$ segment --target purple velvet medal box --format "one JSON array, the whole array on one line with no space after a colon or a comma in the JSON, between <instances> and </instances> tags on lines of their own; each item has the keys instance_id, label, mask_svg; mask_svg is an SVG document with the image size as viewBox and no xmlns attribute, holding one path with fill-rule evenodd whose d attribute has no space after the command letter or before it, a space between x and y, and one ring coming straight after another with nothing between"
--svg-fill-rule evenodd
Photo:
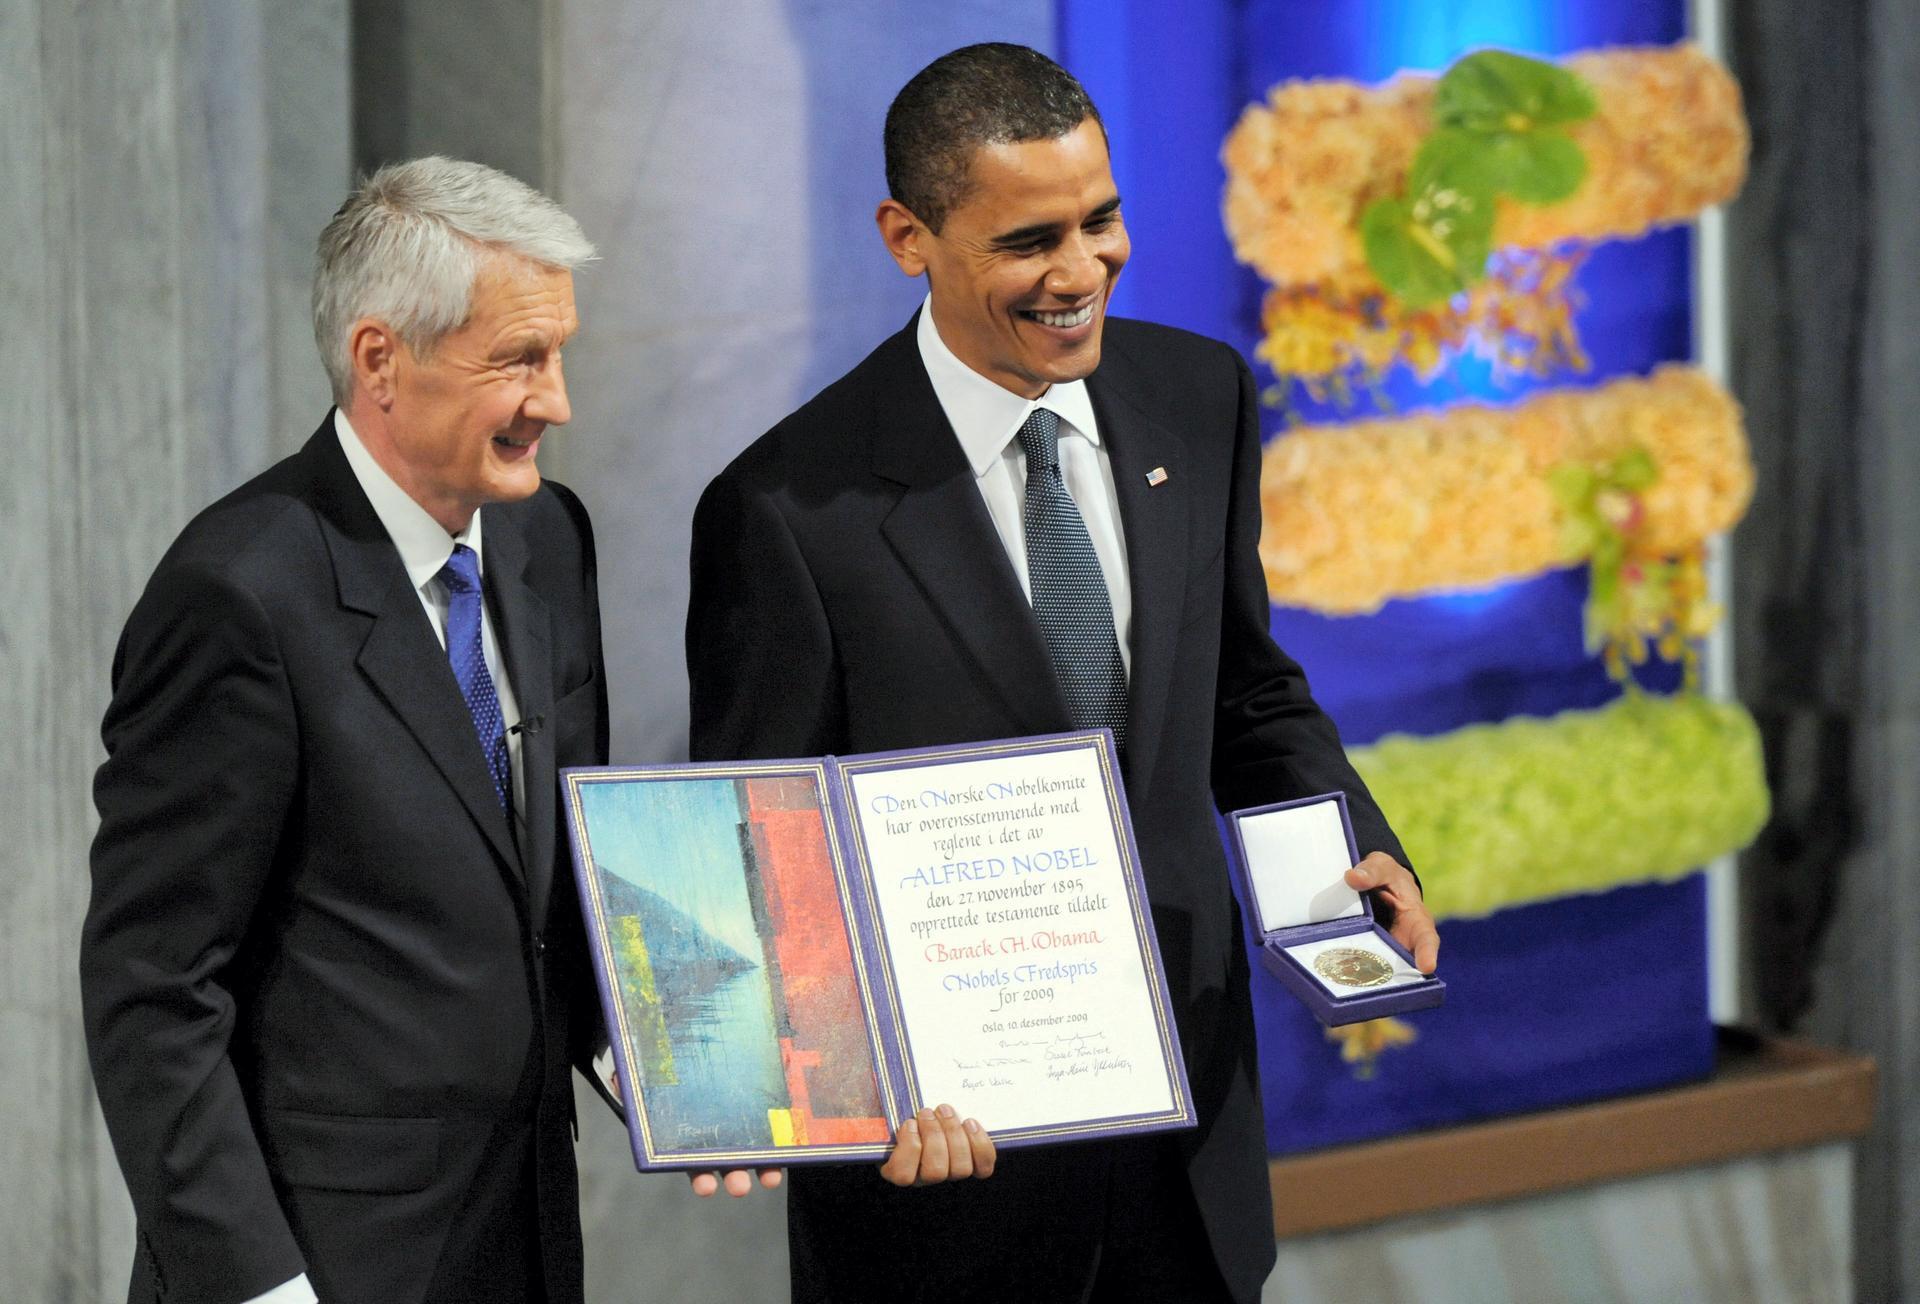
<instances>
[{"instance_id":1,"label":"purple velvet medal box","mask_svg":"<svg viewBox=\"0 0 1920 1304\"><path fill-rule=\"evenodd\" d=\"M1336 792L1232 812L1228 819L1229 843L1249 908L1264 967L1291 991L1323 1025L1336 1026L1440 1005L1444 1000L1445 982L1418 972L1409 953L1375 920L1371 898L1347 886L1343 875L1359 859L1344 794Z\"/></svg>"}]
</instances>

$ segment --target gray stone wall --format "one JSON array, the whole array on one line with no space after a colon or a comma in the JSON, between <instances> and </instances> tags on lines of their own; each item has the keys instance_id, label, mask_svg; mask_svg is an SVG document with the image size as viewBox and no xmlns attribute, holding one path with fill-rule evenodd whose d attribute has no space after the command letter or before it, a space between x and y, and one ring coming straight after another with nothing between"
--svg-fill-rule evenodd
<instances>
[{"instance_id":1,"label":"gray stone wall","mask_svg":"<svg viewBox=\"0 0 1920 1304\"><path fill-rule=\"evenodd\" d=\"M352 0L353 156L357 170L367 173L382 164L436 153L486 163L540 188L547 189L552 153L546 71L549 12L562 7L537 0Z\"/></svg>"},{"instance_id":2,"label":"gray stone wall","mask_svg":"<svg viewBox=\"0 0 1920 1304\"><path fill-rule=\"evenodd\" d=\"M82 5L44 0L0 0L0 394L6 399L5 472L0 477L0 906L0 1092L10 1123L0 1130L0 1299L57 1303L123 1296L131 1251L131 1210L98 1117L80 1033L75 956L93 817L89 792L114 640L154 561L192 512L298 443L325 412L326 394L305 324L307 267L314 233L339 201L347 176L346 0L148 0Z\"/></svg>"}]
</instances>

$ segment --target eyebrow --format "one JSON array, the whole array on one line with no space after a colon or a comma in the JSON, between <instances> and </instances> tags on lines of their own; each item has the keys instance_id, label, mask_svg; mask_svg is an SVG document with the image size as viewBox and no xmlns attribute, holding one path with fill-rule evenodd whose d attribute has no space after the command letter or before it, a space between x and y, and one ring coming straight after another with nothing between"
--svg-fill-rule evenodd
<instances>
[{"instance_id":1,"label":"eyebrow","mask_svg":"<svg viewBox=\"0 0 1920 1304\"><path fill-rule=\"evenodd\" d=\"M993 238L992 243L1001 246L1014 246L1027 243L1056 231L1060 224L1054 223L1038 223L1004 233ZM1088 221L1111 215L1119 210L1121 203L1120 197L1115 195L1087 214L1083 221Z\"/></svg>"},{"instance_id":2,"label":"eyebrow","mask_svg":"<svg viewBox=\"0 0 1920 1304\"><path fill-rule=\"evenodd\" d=\"M516 357L533 347L548 348L558 348L572 342L580 334L577 324L574 329L559 335L539 330L527 330L505 337L493 352L492 357Z\"/></svg>"}]
</instances>

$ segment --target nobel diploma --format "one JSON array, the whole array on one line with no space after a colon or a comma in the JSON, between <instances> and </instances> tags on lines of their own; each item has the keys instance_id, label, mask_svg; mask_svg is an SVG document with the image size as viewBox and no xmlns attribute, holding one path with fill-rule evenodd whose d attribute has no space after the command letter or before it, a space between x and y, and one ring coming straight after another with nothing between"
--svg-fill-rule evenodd
<instances>
[{"instance_id":1,"label":"nobel diploma","mask_svg":"<svg viewBox=\"0 0 1920 1304\"><path fill-rule=\"evenodd\" d=\"M640 1168L867 1161L885 1156L900 1120L921 1107L945 1102L986 1124L1002 1147L1193 1126L1194 1115L1110 739L1103 731L851 757L570 770L564 774L577 880Z\"/></svg>"},{"instance_id":2,"label":"nobel diploma","mask_svg":"<svg viewBox=\"0 0 1920 1304\"><path fill-rule=\"evenodd\" d=\"M1172 1027L1157 993L1157 964L1109 752L1096 748L1014 751L997 748L990 753L907 769L879 764L848 764L849 803L870 874L888 981L909 1035L909 1072L921 1101L949 1101L996 1132L1061 1126L1075 1120L1163 1115L1179 1106L1180 1085L1167 1069Z\"/></svg>"}]
</instances>

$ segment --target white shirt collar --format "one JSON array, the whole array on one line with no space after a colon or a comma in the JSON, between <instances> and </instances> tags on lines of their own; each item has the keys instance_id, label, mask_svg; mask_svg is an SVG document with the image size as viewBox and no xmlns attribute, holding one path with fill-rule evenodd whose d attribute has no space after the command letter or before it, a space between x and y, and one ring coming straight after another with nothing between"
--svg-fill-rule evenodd
<instances>
[{"instance_id":1,"label":"white shirt collar","mask_svg":"<svg viewBox=\"0 0 1920 1304\"><path fill-rule=\"evenodd\" d=\"M353 472L398 551L411 582L417 590L436 578L450 557L454 545L463 543L475 552L477 565L483 574L482 512L476 510L465 532L452 536L381 467L364 445L342 410L335 408L334 421L337 436Z\"/></svg>"},{"instance_id":2,"label":"white shirt collar","mask_svg":"<svg viewBox=\"0 0 1920 1304\"><path fill-rule=\"evenodd\" d=\"M930 294L920 310L917 332L919 351L938 399L974 471L981 478L998 461L1034 407L1044 407L1059 416L1066 427L1083 435L1096 446L1100 442L1091 402L1084 380L1053 384L1038 399L1025 399L970 368L951 351L934 325Z\"/></svg>"}]
</instances>

